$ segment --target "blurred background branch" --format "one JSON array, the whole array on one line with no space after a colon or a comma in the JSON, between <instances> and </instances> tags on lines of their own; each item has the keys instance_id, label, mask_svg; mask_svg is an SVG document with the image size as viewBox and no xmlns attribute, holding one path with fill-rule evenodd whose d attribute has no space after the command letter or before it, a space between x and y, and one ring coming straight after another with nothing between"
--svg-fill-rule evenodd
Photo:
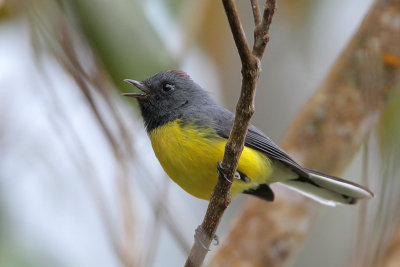
<instances>
[{"instance_id":1,"label":"blurred background branch","mask_svg":"<svg viewBox=\"0 0 400 267\"><path fill-rule=\"evenodd\" d=\"M400 16L399 1L378 1L372 7L359 29L332 68L329 74L319 89L294 120L281 144L283 148L304 166L339 176L349 164L378 122L381 114L399 88L400 80L400 67L393 59L400 59L400 26L392 24ZM239 266L243 263L247 266L282 266L288 262L298 250L311 226L311 220L318 205L307 199L300 198L295 201L281 199L270 205L265 205L254 199L249 199L243 212L237 220L226 240L213 259L211 266ZM373 266L377 259L367 259L365 255L371 255L378 247L371 247L370 243L364 240L357 245L364 247L362 255L357 260L361 266ZM379 198L386 198L386 190L394 185L399 177L391 176L383 191L376 192ZM393 160L397 155L390 155ZM394 142L390 138L384 140ZM389 208L383 205L382 209ZM367 236L368 232L362 234Z\"/></svg>"}]
</instances>

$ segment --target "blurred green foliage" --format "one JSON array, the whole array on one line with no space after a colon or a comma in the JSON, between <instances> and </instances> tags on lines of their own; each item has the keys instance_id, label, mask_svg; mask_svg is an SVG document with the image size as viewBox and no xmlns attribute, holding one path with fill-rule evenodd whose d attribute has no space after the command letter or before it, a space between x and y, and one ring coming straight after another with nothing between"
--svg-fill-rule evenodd
<instances>
[{"instance_id":1,"label":"blurred green foliage","mask_svg":"<svg viewBox=\"0 0 400 267\"><path fill-rule=\"evenodd\" d=\"M123 92L132 91L132 87L123 83L123 79L128 78L139 80L146 78L151 74L155 73L161 70L170 69L175 67L176 63L167 50L151 25L144 13L143 6L136 1L118 0L113 1L85 0L71 0L74 12L80 22L86 37L94 48L113 81Z\"/></svg>"},{"instance_id":2,"label":"blurred green foliage","mask_svg":"<svg viewBox=\"0 0 400 267\"><path fill-rule=\"evenodd\" d=\"M382 114L380 126L379 131L380 129L380 136L381 148L383 152L388 152L393 153L394 157L400 160L400 99L400 84L398 84L396 90L394 90L394 95L384 113Z\"/></svg>"}]
</instances>

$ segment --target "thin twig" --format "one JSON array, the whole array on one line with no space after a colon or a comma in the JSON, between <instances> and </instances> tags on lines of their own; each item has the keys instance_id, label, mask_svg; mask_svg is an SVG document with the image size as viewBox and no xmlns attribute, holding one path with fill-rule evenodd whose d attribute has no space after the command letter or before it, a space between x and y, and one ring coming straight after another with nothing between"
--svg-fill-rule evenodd
<instances>
[{"instance_id":1,"label":"thin twig","mask_svg":"<svg viewBox=\"0 0 400 267\"><path fill-rule=\"evenodd\" d=\"M236 6L233 0L222 0L227 18L231 29L232 33L242 64L247 63L251 61L251 51L248 44L237 10Z\"/></svg>"},{"instance_id":2,"label":"thin twig","mask_svg":"<svg viewBox=\"0 0 400 267\"><path fill-rule=\"evenodd\" d=\"M206 214L202 223L196 231L194 243L187 260L184 266L201 266L208 251L212 240L215 236L216 230L224 212L230 203L231 199L230 192L232 181L238 165L239 158L243 149L245 139L252 115L254 114L254 98L256 86L261 69L259 60L262 56L269 38L260 43L260 47L255 44L256 54L250 50L233 0L223 0L223 4L242 63L242 84L240 97L236 109L236 114L232 129L228 140L225 149L224 157L221 166L223 171L219 173L217 184L212 192L210 202ZM272 10L264 11L264 16L262 21L255 29L267 35L272 16L275 8L275 0L268 0L264 7ZM259 19L255 17L255 22Z\"/></svg>"},{"instance_id":3,"label":"thin twig","mask_svg":"<svg viewBox=\"0 0 400 267\"><path fill-rule=\"evenodd\" d=\"M276 7L276 0L267 0L265 4L264 9L262 21L261 23L256 25L256 28L254 32L254 36L253 55L257 57L257 58L261 60L263 56L266 46L269 40L269 30L273 15L275 11Z\"/></svg>"},{"instance_id":4,"label":"thin twig","mask_svg":"<svg viewBox=\"0 0 400 267\"><path fill-rule=\"evenodd\" d=\"M251 3L253 14L255 25L256 26L258 26L261 22L261 13L259 7L258 0L251 0Z\"/></svg>"}]
</instances>

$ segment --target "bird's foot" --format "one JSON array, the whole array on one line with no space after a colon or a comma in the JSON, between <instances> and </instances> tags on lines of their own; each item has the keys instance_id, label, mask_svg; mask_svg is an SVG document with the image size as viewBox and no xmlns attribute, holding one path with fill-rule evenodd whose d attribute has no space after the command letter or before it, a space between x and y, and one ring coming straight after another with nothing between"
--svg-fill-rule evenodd
<instances>
[{"instance_id":1,"label":"bird's foot","mask_svg":"<svg viewBox=\"0 0 400 267\"><path fill-rule=\"evenodd\" d=\"M222 165L222 161L219 161L217 165L217 170L219 175L223 177L224 179L230 183L233 183L233 181L227 178L225 170L226 172L226 170Z\"/></svg>"},{"instance_id":2,"label":"bird's foot","mask_svg":"<svg viewBox=\"0 0 400 267\"><path fill-rule=\"evenodd\" d=\"M205 233L200 224L196 229L195 231L195 235L194 236L196 241L199 242L199 243L203 249L207 251L211 251L204 243L207 238ZM219 239L217 235L215 234L214 233L213 240L215 241L214 246L218 246L219 244Z\"/></svg>"}]
</instances>

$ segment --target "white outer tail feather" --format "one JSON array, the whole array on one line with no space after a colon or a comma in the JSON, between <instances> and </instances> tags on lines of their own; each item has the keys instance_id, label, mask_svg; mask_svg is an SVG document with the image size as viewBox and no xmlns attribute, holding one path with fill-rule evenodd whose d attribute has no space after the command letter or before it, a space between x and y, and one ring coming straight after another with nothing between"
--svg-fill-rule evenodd
<instances>
[{"instance_id":1,"label":"white outer tail feather","mask_svg":"<svg viewBox=\"0 0 400 267\"><path fill-rule=\"evenodd\" d=\"M335 206L338 204L355 204L358 199L366 198L370 198L374 196L372 192L365 188L354 183L335 177L326 175L309 169L309 178L301 178L279 182L298 192L323 204L331 206Z\"/></svg>"}]
</instances>

